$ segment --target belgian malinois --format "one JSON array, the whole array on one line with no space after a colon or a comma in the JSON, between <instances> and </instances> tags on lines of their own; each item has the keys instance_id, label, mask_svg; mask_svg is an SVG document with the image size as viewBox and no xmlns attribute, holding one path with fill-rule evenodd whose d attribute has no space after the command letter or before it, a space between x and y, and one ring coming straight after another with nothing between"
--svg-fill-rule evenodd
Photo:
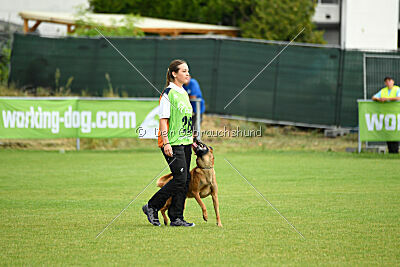
<instances>
[{"instance_id":1,"label":"belgian malinois","mask_svg":"<svg viewBox=\"0 0 400 267\"><path fill-rule=\"evenodd\" d=\"M202 210L204 220L207 221L208 217L206 207L201 199L211 195L212 197L214 208L216 214L217 226L222 227L219 211L218 189L214 167L214 161L213 148L197 140L192 145L193 150L197 157L196 162L197 166L190 171L191 179L187 195L188 198L195 198ZM157 186L162 187L173 178L172 173L170 173L158 179ZM167 211L171 203L171 198L169 198L164 207L160 209L164 220L164 224L168 226L168 219L165 212Z\"/></svg>"}]
</instances>

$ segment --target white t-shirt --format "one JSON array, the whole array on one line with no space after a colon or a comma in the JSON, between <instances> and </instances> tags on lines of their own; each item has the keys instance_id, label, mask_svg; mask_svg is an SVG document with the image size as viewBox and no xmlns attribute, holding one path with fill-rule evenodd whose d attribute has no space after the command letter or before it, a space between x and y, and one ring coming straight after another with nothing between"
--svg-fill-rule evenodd
<instances>
[{"instance_id":1,"label":"white t-shirt","mask_svg":"<svg viewBox=\"0 0 400 267\"><path fill-rule=\"evenodd\" d=\"M161 97L160 104L160 108L159 117L162 118L170 118L170 108L171 104L169 100L168 95L167 93L163 93L163 96ZM187 94L186 90L184 88L180 87L179 87L175 84L171 82L170 82L167 88L171 88L171 90L175 90L180 93L183 94Z\"/></svg>"}]
</instances>

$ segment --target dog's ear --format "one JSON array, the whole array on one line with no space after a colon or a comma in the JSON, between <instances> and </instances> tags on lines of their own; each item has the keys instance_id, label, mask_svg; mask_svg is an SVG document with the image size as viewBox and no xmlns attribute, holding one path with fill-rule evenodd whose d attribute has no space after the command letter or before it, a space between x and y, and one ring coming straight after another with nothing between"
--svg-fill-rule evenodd
<instances>
[{"instance_id":1,"label":"dog's ear","mask_svg":"<svg viewBox=\"0 0 400 267\"><path fill-rule=\"evenodd\" d=\"M209 146L210 149L213 153L213 147L211 146Z\"/></svg>"}]
</instances>

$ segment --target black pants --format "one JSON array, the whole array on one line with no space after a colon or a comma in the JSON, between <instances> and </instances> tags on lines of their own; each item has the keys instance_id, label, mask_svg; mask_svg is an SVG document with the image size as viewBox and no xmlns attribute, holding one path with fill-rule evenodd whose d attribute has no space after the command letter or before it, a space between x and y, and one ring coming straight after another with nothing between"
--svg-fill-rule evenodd
<instances>
[{"instance_id":1,"label":"black pants","mask_svg":"<svg viewBox=\"0 0 400 267\"><path fill-rule=\"evenodd\" d=\"M399 142L394 141L390 142L388 140L387 144L389 152L390 153L397 153L395 154L399 153Z\"/></svg>"},{"instance_id":2,"label":"black pants","mask_svg":"<svg viewBox=\"0 0 400 267\"><path fill-rule=\"evenodd\" d=\"M183 213L185 200L191 177L190 175L191 149L191 145L180 145L176 146L172 146L173 152L173 157L167 156L161 148L163 154L169 166L173 176L173 178L157 192L153 196L148 203L149 206L158 210L164 206L168 198L172 197L172 201L168 211L168 216L172 222L173 221L178 218L183 219Z\"/></svg>"}]
</instances>

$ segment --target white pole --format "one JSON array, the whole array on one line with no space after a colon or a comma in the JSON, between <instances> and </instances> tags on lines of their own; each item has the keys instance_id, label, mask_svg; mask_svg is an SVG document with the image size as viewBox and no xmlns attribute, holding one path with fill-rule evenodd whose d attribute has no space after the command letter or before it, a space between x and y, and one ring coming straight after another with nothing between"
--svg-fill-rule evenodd
<instances>
[{"instance_id":1,"label":"white pole","mask_svg":"<svg viewBox=\"0 0 400 267\"><path fill-rule=\"evenodd\" d=\"M197 137L199 141L201 140L201 136L200 121L200 113L201 109L200 107L201 99L199 98L193 98L195 99L190 99L190 101L195 103L196 107L196 123L197 124L193 125L193 130L197 132Z\"/></svg>"},{"instance_id":2,"label":"white pole","mask_svg":"<svg viewBox=\"0 0 400 267\"><path fill-rule=\"evenodd\" d=\"M201 137L200 120L201 115L200 111L201 113L200 107L200 103L201 99L197 99L196 104L196 112L197 110L196 115L196 128L198 135L197 137L199 141L201 141Z\"/></svg>"},{"instance_id":3,"label":"white pole","mask_svg":"<svg viewBox=\"0 0 400 267\"><path fill-rule=\"evenodd\" d=\"M360 121L358 121L358 153L361 153L362 142L360 140ZM358 115L360 112L360 107L359 109L360 104L358 103L360 102L358 99L357 104L358 109L357 107ZM365 58L365 53L364 55L364 60Z\"/></svg>"},{"instance_id":4,"label":"white pole","mask_svg":"<svg viewBox=\"0 0 400 267\"><path fill-rule=\"evenodd\" d=\"M80 138L76 138L76 150L79 151L80 149Z\"/></svg>"},{"instance_id":5,"label":"white pole","mask_svg":"<svg viewBox=\"0 0 400 267\"><path fill-rule=\"evenodd\" d=\"M367 85L366 68L366 55L364 52L363 57L363 82L364 96L364 100L367 100Z\"/></svg>"}]
</instances>

